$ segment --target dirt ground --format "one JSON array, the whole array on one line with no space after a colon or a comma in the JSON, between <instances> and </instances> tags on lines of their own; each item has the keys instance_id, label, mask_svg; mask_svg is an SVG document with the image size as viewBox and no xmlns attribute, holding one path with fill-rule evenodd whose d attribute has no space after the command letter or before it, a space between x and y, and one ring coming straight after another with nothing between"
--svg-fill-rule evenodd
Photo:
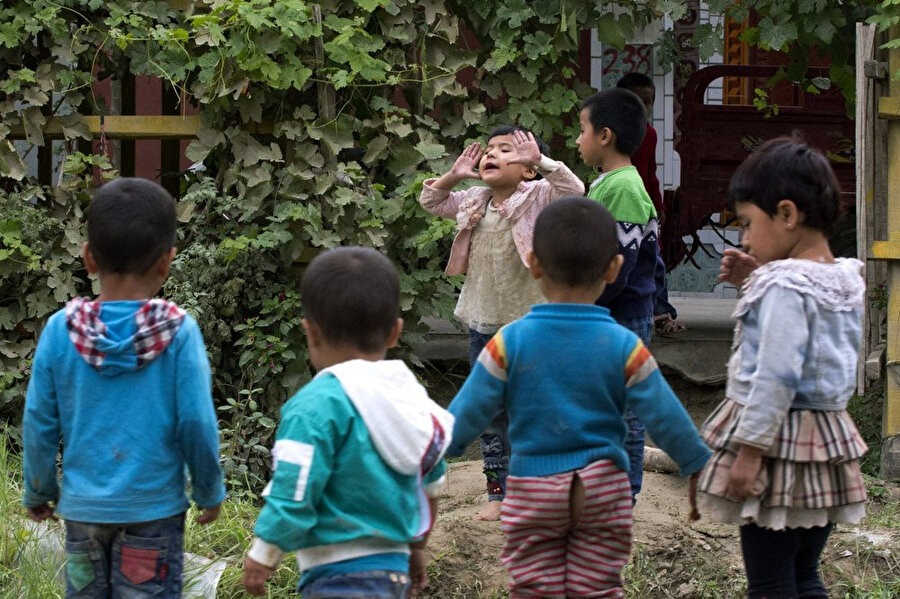
<instances>
[{"instance_id":1,"label":"dirt ground","mask_svg":"<svg viewBox=\"0 0 900 599\"><path fill-rule=\"evenodd\" d=\"M675 475L645 472L644 485L634 513L634 547L631 565L625 571L627 592L630 597L741 597L745 590L737 527L704 520L688 522L687 481ZM470 448L467 461L451 463L440 514L428 548L433 561L430 567L430 582L425 597L446 598L490 598L506 596L507 577L499 558L503 543L499 522L483 522L472 519L487 503L477 448ZM893 520L882 530L867 523L877 519L878 505L876 500L862 529L852 527L840 528L831 536L823 561L823 573L835 596L861 597L894 595L845 592L834 593L835 589L852 588L856 580L862 585L874 579L899 580L900 530ZM670 377L670 382L699 426L721 399L722 388L698 386ZM887 496L898 495L898 488L886 486Z\"/></svg>"}]
</instances>

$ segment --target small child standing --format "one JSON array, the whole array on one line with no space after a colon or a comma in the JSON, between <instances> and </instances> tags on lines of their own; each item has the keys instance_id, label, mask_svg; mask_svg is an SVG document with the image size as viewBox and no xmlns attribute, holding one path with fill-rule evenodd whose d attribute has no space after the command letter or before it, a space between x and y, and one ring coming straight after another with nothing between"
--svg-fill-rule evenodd
<instances>
[{"instance_id":1,"label":"small child standing","mask_svg":"<svg viewBox=\"0 0 900 599\"><path fill-rule=\"evenodd\" d=\"M723 260L721 279L744 286L734 314L737 320L725 400L705 422L702 433L715 453L699 479L700 505L713 519L739 524L749 597L828 597L817 564L835 522L857 523L863 517L866 492L858 461L867 449L845 409L855 389L857 356L865 294L860 261L833 257L826 235L840 209L838 182L826 158L800 141L783 137L764 143L737 169L728 190L744 228L742 244L748 254L732 250ZM757 266L744 281L748 267Z\"/></svg>"},{"instance_id":2,"label":"small child standing","mask_svg":"<svg viewBox=\"0 0 900 599\"><path fill-rule=\"evenodd\" d=\"M196 520L204 524L215 520L226 492L219 463L217 422L211 394L211 374L202 335L194 319L172 303L155 297L166 278L175 253L176 217L175 200L159 186L143 179L122 178L108 183L96 192L88 210L87 238L82 254L87 272L99 275L100 293L96 299L75 298L48 320L37 345L27 394L23 425L25 505L32 520L63 517L66 530L66 597L150 596L172 598L181 597L185 513L190 503L185 495L187 467L194 502L203 509ZM62 486L58 485L56 462L62 438Z\"/></svg>"},{"instance_id":3,"label":"small child standing","mask_svg":"<svg viewBox=\"0 0 900 599\"><path fill-rule=\"evenodd\" d=\"M302 574L298 589L302 598L367 597L378 599L405 599L410 588L419 592L426 584L425 540L434 520L438 494L447 467L442 459L452 432L453 417L432 401L407 366L400 360L384 360L387 350L396 345L401 333L398 272L386 257L372 249L345 246L322 253L311 262L302 279L301 292L310 359L319 374L282 407L273 453L274 473L263 494L266 500L255 527L255 538L244 565L243 585L254 595L265 595L265 582L285 552L296 551Z\"/></svg>"},{"instance_id":4,"label":"small child standing","mask_svg":"<svg viewBox=\"0 0 900 599\"><path fill-rule=\"evenodd\" d=\"M646 346L650 342L656 294L663 283L664 271L659 255L657 212L630 157L640 148L646 129L646 110L639 97L627 89L613 88L596 93L585 100L579 117L581 132L576 141L583 160L587 165L600 168L602 172L591 186L587 195L603 204L617 221L617 235L619 251L625 260L618 277L597 300L598 305L608 307L613 318L639 336ZM640 419L627 411L628 437L626 444L630 460L629 476L634 500L642 487L645 431Z\"/></svg>"},{"instance_id":5,"label":"small child standing","mask_svg":"<svg viewBox=\"0 0 900 599\"><path fill-rule=\"evenodd\" d=\"M651 78L641 73L633 72L624 75L615 86L634 92L641 100L645 108L647 117L646 133L640 146L631 159L641 178L657 213L660 228L665 220L665 209L657 175L656 151L658 138L656 130L651 124L652 114L655 97L655 86ZM677 310L668 300L667 281L665 277L665 266L662 262L663 285L658 288L654 303L654 331L663 334L673 334L685 330L685 324L677 320ZM659 244L659 234L657 238Z\"/></svg>"},{"instance_id":6,"label":"small child standing","mask_svg":"<svg viewBox=\"0 0 900 599\"><path fill-rule=\"evenodd\" d=\"M631 548L632 502L627 472L629 456L623 444L626 432L623 412L630 407L643 418L657 442L678 464L684 475L700 471L710 454L684 408L666 382L640 338L613 320L608 309L593 304L608 283L615 281L624 260L617 254L616 222L606 209L588 198L565 198L551 204L537 217L529 266L550 304L535 305L525 317L502 328L480 353L476 366L449 408L456 419L449 455L460 455L502 406L508 411L513 452L500 521L507 540L501 557L510 574L510 597L623 596L621 571L628 560Z\"/></svg>"},{"instance_id":7,"label":"small child standing","mask_svg":"<svg viewBox=\"0 0 900 599\"><path fill-rule=\"evenodd\" d=\"M425 210L438 216L457 220L459 231L453 242L446 273L452 275L467 274L454 315L469 327L469 360L473 367L482 348L500 327L523 316L531 306L544 301L539 288L528 272L526 258L531 248L533 226L538 214L550 202L562 196L584 194L584 185L563 163L550 160L546 145L522 127L503 125L489 133L484 151L477 141L465 149L449 172L438 178L425 181L420 201ZM504 495L510 450L507 415L500 410L481 439L489 503L478 519L497 520ZM455 192L450 191L465 179L479 179L486 185Z\"/></svg>"}]
</instances>

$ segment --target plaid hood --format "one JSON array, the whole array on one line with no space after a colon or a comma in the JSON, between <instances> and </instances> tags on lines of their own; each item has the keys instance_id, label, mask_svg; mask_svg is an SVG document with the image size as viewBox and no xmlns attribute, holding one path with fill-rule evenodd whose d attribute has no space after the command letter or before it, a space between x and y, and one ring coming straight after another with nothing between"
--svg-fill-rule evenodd
<instances>
[{"instance_id":1,"label":"plaid hood","mask_svg":"<svg viewBox=\"0 0 900 599\"><path fill-rule=\"evenodd\" d=\"M112 376L140 369L164 352L179 330L186 313L173 303L162 299L153 299L142 303L133 315L136 331L119 338L101 319L102 303L88 298L75 298L68 302L65 309L66 321L70 340L84 360L102 374ZM122 329L118 326L114 326L115 332ZM124 328L130 331L132 326Z\"/></svg>"}]
</instances>

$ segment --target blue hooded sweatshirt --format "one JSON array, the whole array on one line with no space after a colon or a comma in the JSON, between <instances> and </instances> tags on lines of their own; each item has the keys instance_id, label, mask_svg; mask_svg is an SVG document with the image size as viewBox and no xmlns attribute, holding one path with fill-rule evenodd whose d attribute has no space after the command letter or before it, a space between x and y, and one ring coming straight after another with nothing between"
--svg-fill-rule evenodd
<instances>
[{"instance_id":1,"label":"blue hooded sweatshirt","mask_svg":"<svg viewBox=\"0 0 900 599\"><path fill-rule=\"evenodd\" d=\"M190 505L185 491L190 473L192 499L199 507L213 507L223 502L225 491L218 455L218 429L211 394L211 375L202 335L194 319L164 300L93 302L77 299L51 317L39 338L27 393L23 425L24 439L25 507L33 507L55 501L57 514L67 520L95 523L122 523L150 521L182 513ZM56 462L62 439L62 479L58 484Z\"/></svg>"}]
</instances>

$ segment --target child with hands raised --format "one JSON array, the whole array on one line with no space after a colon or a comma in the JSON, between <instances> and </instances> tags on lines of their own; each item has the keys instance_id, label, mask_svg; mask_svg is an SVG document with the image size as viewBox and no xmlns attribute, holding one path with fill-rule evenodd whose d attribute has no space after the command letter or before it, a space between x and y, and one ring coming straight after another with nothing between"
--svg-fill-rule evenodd
<instances>
[{"instance_id":1,"label":"child with hands raised","mask_svg":"<svg viewBox=\"0 0 900 599\"><path fill-rule=\"evenodd\" d=\"M856 370L865 288L858 260L834 258L826 236L840 209L838 183L826 157L796 139L780 138L765 143L738 168L728 190L744 227L742 244L745 251L726 250L719 278L743 287L734 315L738 319L729 367L725 401L707 419L702 432L714 455L699 477L700 507L714 519L739 525L749 597L828 597L817 567L834 522L857 523L863 517L866 494L858 460L867 449L845 408L856 387Z\"/></svg>"},{"instance_id":2,"label":"child with hands raised","mask_svg":"<svg viewBox=\"0 0 900 599\"><path fill-rule=\"evenodd\" d=\"M534 225L540 211L550 202L561 197L584 194L584 186L580 179L562 163L548 158L548 147L529 131L513 124L496 127L489 135L485 147L476 141L463 151L450 170L439 178L426 180L420 199L422 206L432 214L457 221L459 231L454 239L445 273L452 275L467 274L454 314L469 328L469 363L474 365L483 347L502 326L525 315L532 305L545 302L540 289L528 272L527 257L531 250ZM477 517L483 520L497 520L504 495L510 448L507 433L507 414L501 409L480 439L487 484L489 507ZM467 179L478 179L485 184L458 191L452 189Z\"/></svg>"}]
</instances>

